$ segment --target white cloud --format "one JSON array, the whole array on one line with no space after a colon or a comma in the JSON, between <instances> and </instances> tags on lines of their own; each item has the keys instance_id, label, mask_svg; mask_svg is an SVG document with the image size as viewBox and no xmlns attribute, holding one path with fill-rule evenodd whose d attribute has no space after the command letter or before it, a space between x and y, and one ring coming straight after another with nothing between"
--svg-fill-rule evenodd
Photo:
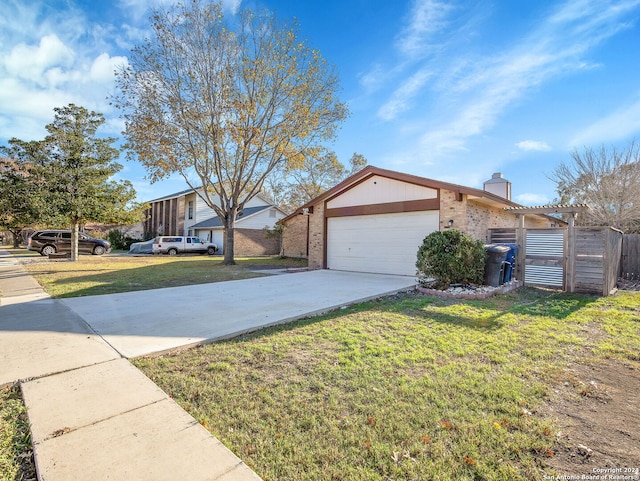
<instances>
[{"instance_id":1,"label":"white cloud","mask_svg":"<svg viewBox=\"0 0 640 481\"><path fill-rule=\"evenodd\" d=\"M400 113L410 108L409 103L419 92L432 75L432 72L426 70L420 70L413 75L396 90L389 101L384 104L378 111L378 116L384 120L392 120Z\"/></svg>"},{"instance_id":2,"label":"white cloud","mask_svg":"<svg viewBox=\"0 0 640 481\"><path fill-rule=\"evenodd\" d=\"M549 151L553 149L549 146L546 142L542 141L529 140L525 140L515 144L518 148L524 151Z\"/></svg>"},{"instance_id":3,"label":"white cloud","mask_svg":"<svg viewBox=\"0 0 640 481\"><path fill-rule=\"evenodd\" d=\"M546 196L542 194L524 193L522 194L516 195L514 200L519 203L525 205L529 206L533 206L548 205L551 200Z\"/></svg>"},{"instance_id":4,"label":"white cloud","mask_svg":"<svg viewBox=\"0 0 640 481\"><path fill-rule=\"evenodd\" d=\"M41 38L38 45L29 45L21 43L13 47L5 59L4 64L6 69L9 74L23 79L32 80L36 80L48 69L55 66L68 66L72 64L74 59L74 52L68 47L54 34L49 34Z\"/></svg>"},{"instance_id":5,"label":"white cloud","mask_svg":"<svg viewBox=\"0 0 640 481\"><path fill-rule=\"evenodd\" d=\"M121 66L126 66L128 62L127 58L122 56L118 56L110 57L107 53L103 53L94 59L94 60L90 68L89 77L92 81L96 81L102 84L110 84L114 79L114 71Z\"/></svg>"},{"instance_id":6,"label":"white cloud","mask_svg":"<svg viewBox=\"0 0 640 481\"><path fill-rule=\"evenodd\" d=\"M396 40L396 46L403 54L410 58L423 57L429 53L430 48L434 35L447 26L447 17L453 9L453 5L437 0L414 0L408 16L408 22Z\"/></svg>"},{"instance_id":7,"label":"white cloud","mask_svg":"<svg viewBox=\"0 0 640 481\"><path fill-rule=\"evenodd\" d=\"M623 140L627 140L640 135L640 92L638 92L635 100L611 113L600 120L590 125L571 139L569 148L580 148L584 146L618 141Z\"/></svg>"}]
</instances>

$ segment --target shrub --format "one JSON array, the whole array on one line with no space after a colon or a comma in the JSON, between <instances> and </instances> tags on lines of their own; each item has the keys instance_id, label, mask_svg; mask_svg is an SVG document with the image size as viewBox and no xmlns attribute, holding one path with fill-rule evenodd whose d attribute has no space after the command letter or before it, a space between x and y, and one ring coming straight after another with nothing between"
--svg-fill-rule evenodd
<instances>
[{"instance_id":1,"label":"shrub","mask_svg":"<svg viewBox=\"0 0 640 481\"><path fill-rule=\"evenodd\" d=\"M117 229L114 229L109 232L107 237L110 243L111 243L112 249L121 250L129 250L132 243L136 242L140 242L140 239L133 238L125 235L124 233Z\"/></svg>"},{"instance_id":2,"label":"shrub","mask_svg":"<svg viewBox=\"0 0 640 481\"><path fill-rule=\"evenodd\" d=\"M486 252L482 243L456 230L449 230L442 232L433 232L426 237L418 251L416 265L418 272L418 280L422 286L428 285L440 289L447 289L451 283L472 284L482 285L486 256Z\"/></svg>"}]
</instances>

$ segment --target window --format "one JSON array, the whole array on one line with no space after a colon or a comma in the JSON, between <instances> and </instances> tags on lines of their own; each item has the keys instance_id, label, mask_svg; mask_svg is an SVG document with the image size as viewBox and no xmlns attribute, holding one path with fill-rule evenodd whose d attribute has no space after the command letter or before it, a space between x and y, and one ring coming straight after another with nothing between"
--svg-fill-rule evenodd
<instances>
[{"instance_id":1,"label":"window","mask_svg":"<svg viewBox=\"0 0 640 481\"><path fill-rule=\"evenodd\" d=\"M192 239L191 237L187 237L186 242L188 243L186 244L190 244L192 243Z\"/></svg>"},{"instance_id":2,"label":"window","mask_svg":"<svg viewBox=\"0 0 640 481\"><path fill-rule=\"evenodd\" d=\"M276 216L276 210L274 209L270 209L269 213L269 217L271 218L275 218Z\"/></svg>"},{"instance_id":3,"label":"window","mask_svg":"<svg viewBox=\"0 0 640 481\"><path fill-rule=\"evenodd\" d=\"M193 219L194 209L194 203L193 201L189 201L188 204L188 219Z\"/></svg>"}]
</instances>

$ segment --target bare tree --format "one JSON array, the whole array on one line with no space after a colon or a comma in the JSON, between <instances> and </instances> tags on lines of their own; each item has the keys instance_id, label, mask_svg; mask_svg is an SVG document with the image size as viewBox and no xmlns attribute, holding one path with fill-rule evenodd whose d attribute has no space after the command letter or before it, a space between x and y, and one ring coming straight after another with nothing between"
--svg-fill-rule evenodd
<instances>
[{"instance_id":1,"label":"bare tree","mask_svg":"<svg viewBox=\"0 0 640 481\"><path fill-rule=\"evenodd\" d=\"M322 148L307 154L301 163L291 166L286 165L281 168L274 170L265 183L265 193L278 205L285 211L292 211L331 188L343 180L359 171L367 165L367 160L362 154L354 153L350 159L348 167L338 160L335 152Z\"/></svg>"},{"instance_id":2,"label":"bare tree","mask_svg":"<svg viewBox=\"0 0 640 481\"><path fill-rule=\"evenodd\" d=\"M322 142L335 136L337 126L347 115L347 107L337 99L338 79L317 50L313 50L300 40L297 25L282 24L269 12L255 13L247 9L227 23L220 5L207 0L192 0L154 13L152 20L152 36L132 51L128 66L118 72L117 81L121 93L114 98L117 106L123 110L129 153L146 167L150 179L154 181L178 172L192 188L203 187L198 193L223 221L225 226L224 264L234 264L234 233L236 218L248 201L260 192L269 173L281 164L295 165L302 163L308 152Z\"/></svg>"},{"instance_id":3,"label":"bare tree","mask_svg":"<svg viewBox=\"0 0 640 481\"><path fill-rule=\"evenodd\" d=\"M572 202L589 204L590 208L579 221L584 224L593 225L613 226L627 232L640 231L640 146L634 140L626 149L607 148L603 145L597 151L586 146L582 152L575 150L572 154L572 162L560 164L549 178L556 183L556 189L560 197L560 201L565 203Z\"/></svg>"}]
</instances>

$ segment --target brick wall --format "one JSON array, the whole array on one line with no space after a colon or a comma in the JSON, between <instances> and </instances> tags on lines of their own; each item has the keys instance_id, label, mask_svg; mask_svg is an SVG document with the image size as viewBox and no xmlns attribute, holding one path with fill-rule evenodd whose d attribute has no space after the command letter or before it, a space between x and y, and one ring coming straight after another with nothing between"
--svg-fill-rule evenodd
<instances>
[{"instance_id":1,"label":"brick wall","mask_svg":"<svg viewBox=\"0 0 640 481\"><path fill-rule=\"evenodd\" d=\"M313 213L309 215L309 224L310 228L309 239L309 246L308 267L311 269L322 269L324 266L324 230L325 226L324 219L324 203L320 203L316 205L315 204Z\"/></svg>"},{"instance_id":2,"label":"brick wall","mask_svg":"<svg viewBox=\"0 0 640 481\"><path fill-rule=\"evenodd\" d=\"M242 256L278 255L280 251L280 246L278 238L266 238L264 230L260 229L235 229L234 250L235 255Z\"/></svg>"},{"instance_id":3,"label":"brick wall","mask_svg":"<svg viewBox=\"0 0 640 481\"><path fill-rule=\"evenodd\" d=\"M467 207L467 200L464 194L461 201L456 200L456 192L440 189L440 231L445 230L445 227L448 227L450 219L454 221L451 228L466 233L467 227L467 217L466 213Z\"/></svg>"},{"instance_id":4,"label":"brick wall","mask_svg":"<svg viewBox=\"0 0 640 481\"><path fill-rule=\"evenodd\" d=\"M304 215L297 215L288 221L287 220L283 233L283 251L285 256L305 258L307 257L307 221L308 217Z\"/></svg>"},{"instance_id":5,"label":"brick wall","mask_svg":"<svg viewBox=\"0 0 640 481\"><path fill-rule=\"evenodd\" d=\"M488 228L512 228L517 226L517 218L515 215L508 213L501 207L496 208L470 201L467 206L468 228L467 234L476 239L484 242L488 242Z\"/></svg>"},{"instance_id":6,"label":"brick wall","mask_svg":"<svg viewBox=\"0 0 640 481\"><path fill-rule=\"evenodd\" d=\"M488 228L517 228L518 221L516 215L504 211L502 207L493 207L470 200L464 194L461 201L456 200L456 192L440 189L440 231L444 230L448 225L450 219L454 221L452 228L483 242L488 242ZM526 216L525 223L526 228L541 228L550 227L552 222L544 217L536 216Z\"/></svg>"}]
</instances>

